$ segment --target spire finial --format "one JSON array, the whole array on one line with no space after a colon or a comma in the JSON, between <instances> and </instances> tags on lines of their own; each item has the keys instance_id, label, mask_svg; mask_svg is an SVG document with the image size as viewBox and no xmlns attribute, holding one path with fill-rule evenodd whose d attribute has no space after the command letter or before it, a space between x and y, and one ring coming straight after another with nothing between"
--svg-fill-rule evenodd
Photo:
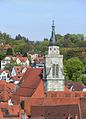
<instances>
[{"instance_id":1,"label":"spire finial","mask_svg":"<svg viewBox=\"0 0 86 119\"><path fill-rule=\"evenodd\" d=\"M54 26L54 20L53 18L53 22L52 26Z\"/></svg>"},{"instance_id":2,"label":"spire finial","mask_svg":"<svg viewBox=\"0 0 86 119\"><path fill-rule=\"evenodd\" d=\"M52 32L49 45L52 46L56 46L55 33L55 28L54 21L53 19L52 28Z\"/></svg>"}]
</instances>

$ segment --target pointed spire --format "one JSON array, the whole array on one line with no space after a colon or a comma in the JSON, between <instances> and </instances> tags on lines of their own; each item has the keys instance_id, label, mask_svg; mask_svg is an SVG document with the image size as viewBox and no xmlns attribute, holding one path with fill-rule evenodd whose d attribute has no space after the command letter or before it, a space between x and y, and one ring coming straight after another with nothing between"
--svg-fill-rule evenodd
<instances>
[{"instance_id":1,"label":"pointed spire","mask_svg":"<svg viewBox=\"0 0 86 119\"><path fill-rule=\"evenodd\" d=\"M52 28L52 32L50 40L49 46L56 46L55 34L55 30L54 19L53 21Z\"/></svg>"}]
</instances>

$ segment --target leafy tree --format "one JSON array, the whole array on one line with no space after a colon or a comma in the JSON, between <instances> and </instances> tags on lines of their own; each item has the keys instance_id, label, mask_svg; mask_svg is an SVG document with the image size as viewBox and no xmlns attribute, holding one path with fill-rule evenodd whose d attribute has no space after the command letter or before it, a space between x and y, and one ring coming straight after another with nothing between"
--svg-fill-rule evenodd
<instances>
[{"instance_id":1,"label":"leafy tree","mask_svg":"<svg viewBox=\"0 0 86 119\"><path fill-rule=\"evenodd\" d=\"M57 46L58 45L61 47L63 47L64 37L62 35L58 34L55 35L55 37L57 42Z\"/></svg>"},{"instance_id":2,"label":"leafy tree","mask_svg":"<svg viewBox=\"0 0 86 119\"><path fill-rule=\"evenodd\" d=\"M82 60L84 67L84 72L86 75L86 54L85 52L84 58Z\"/></svg>"},{"instance_id":3,"label":"leafy tree","mask_svg":"<svg viewBox=\"0 0 86 119\"><path fill-rule=\"evenodd\" d=\"M86 75L83 75L82 78L82 82L86 87Z\"/></svg>"},{"instance_id":4,"label":"leafy tree","mask_svg":"<svg viewBox=\"0 0 86 119\"><path fill-rule=\"evenodd\" d=\"M1 67L1 61L5 56L6 55L2 52L0 52L0 69Z\"/></svg>"},{"instance_id":5,"label":"leafy tree","mask_svg":"<svg viewBox=\"0 0 86 119\"><path fill-rule=\"evenodd\" d=\"M44 53L45 55L46 50L47 52L49 42L46 40L39 42L38 40L35 44L35 49L34 47L35 52L40 53L38 54Z\"/></svg>"},{"instance_id":6,"label":"leafy tree","mask_svg":"<svg viewBox=\"0 0 86 119\"><path fill-rule=\"evenodd\" d=\"M5 56L6 55L2 52L0 52L0 60L2 60Z\"/></svg>"},{"instance_id":7,"label":"leafy tree","mask_svg":"<svg viewBox=\"0 0 86 119\"><path fill-rule=\"evenodd\" d=\"M13 67L16 66L20 66L22 65L18 64L14 61L12 61L9 65L8 63L4 69L9 70L11 72Z\"/></svg>"},{"instance_id":8,"label":"leafy tree","mask_svg":"<svg viewBox=\"0 0 86 119\"><path fill-rule=\"evenodd\" d=\"M44 38L44 41L48 41L48 39L46 38Z\"/></svg>"},{"instance_id":9,"label":"leafy tree","mask_svg":"<svg viewBox=\"0 0 86 119\"><path fill-rule=\"evenodd\" d=\"M80 62L82 61L75 57L70 59L69 59L65 62L66 74L68 76L69 80L76 81L82 80L82 75L84 67L82 62Z\"/></svg>"},{"instance_id":10,"label":"leafy tree","mask_svg":"<svg viewBox=\"0 0 86 119\"><path fill-rule=\"evenodd\" d=\"M13 55L13 51L12 48L8 48L6 52L6 55Z\"/></svg>"}]
</instances>

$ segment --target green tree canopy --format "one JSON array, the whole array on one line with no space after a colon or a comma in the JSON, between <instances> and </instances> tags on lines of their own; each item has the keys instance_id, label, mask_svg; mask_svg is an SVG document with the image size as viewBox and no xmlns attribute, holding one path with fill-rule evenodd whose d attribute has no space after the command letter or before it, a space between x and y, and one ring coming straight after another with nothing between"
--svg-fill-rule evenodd
<instances>
[{"instance_id":1,"label":"green tree canopy","mask_svg":"<svg viewBox=\"0 0 86 119\"><path fill-rule=\"evenodd\" d=\"M13 51L12 48L8 48L6 52L6 55L13 55Z\"/></svg>"},{"instance_id":2,"label":"green tree canopy","mask_svg":"<svg viewBox=\"0 0 86 119\"><path fill-rule=\"evenodd\" d=\"M80 62L82 61L75 57L70 59L69 59L65 61L64 66L65 64L65 70L67 77L68 75L69 80L75 81L79 81L82 80L82 75L84 67L82 62Z\"/></svg>"}]
</instances>

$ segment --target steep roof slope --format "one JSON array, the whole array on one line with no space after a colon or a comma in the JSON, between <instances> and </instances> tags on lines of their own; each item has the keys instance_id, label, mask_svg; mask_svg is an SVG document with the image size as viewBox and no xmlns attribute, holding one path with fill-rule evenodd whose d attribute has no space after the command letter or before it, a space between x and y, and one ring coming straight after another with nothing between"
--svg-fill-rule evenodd
<instances>
[{"instance_id":1,"label":"steep roof slope","mask_svg":"<svg viewBox=\"0 0 86 119\"><path fill-rule=\"evenodd\" d=\"M29 69L31 70L27 70L25 74L19 84L19 87L16 92L16 95L26 97L31 97L37 88L39 84L42 79L42 74L41 76L42 70L43 69L37 68L38 69L34 68Z\"/></svg>"}]
</instances>

